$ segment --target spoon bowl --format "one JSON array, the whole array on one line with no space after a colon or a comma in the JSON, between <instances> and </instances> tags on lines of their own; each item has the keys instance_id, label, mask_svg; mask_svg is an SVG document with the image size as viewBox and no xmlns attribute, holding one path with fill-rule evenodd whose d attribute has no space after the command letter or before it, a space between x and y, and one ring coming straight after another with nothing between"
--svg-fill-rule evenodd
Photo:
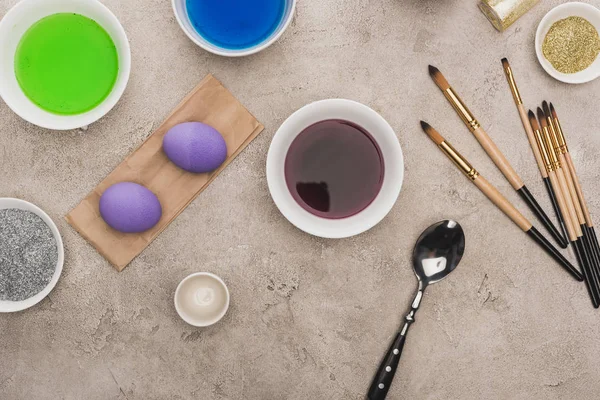
<instances>
[{"instance_id":1,"label":"spoon bowl","mask_svg":"<svg viewBox=\"0 0 600 400\"><path fill-rule=\"evenodd\" d=\"M465 244L465 236L461 226L454 220L445 220L432 225L424 231L418 239L413 251L413 268L418 281L418 289L404 323L390 346L386 355L382 361L366 397L370 400L381 400L385 399L397 369L410 325L415 321L414 317L420 305L426 287L443 279L455 269L461 260L464 252Z\"/></svg>"},{"instance_id":2,"label":"spoon bowl","mask_svg":"<svg viewBox=\"0 0 600 400\"><path fill-rule=\"evenodd\" d=\"M448 274L454 270L460 261L464 252L465 242L465 237L462 228L457 222L450 220L446 220L434 224L425 230L418 239L413 251L413 268L416 276L423 288L433 283L436 283L445 278Z\"/></svg>"}]
</instances>

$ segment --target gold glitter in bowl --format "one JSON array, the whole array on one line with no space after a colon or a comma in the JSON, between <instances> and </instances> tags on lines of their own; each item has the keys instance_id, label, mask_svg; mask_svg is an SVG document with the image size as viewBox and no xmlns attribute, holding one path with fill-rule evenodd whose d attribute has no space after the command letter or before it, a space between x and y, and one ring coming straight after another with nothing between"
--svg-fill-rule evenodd
<instances>
[{"instance_id":1,"label":"gold glitter in bowl","mask_svg":"<svg viewBox=\"0 0 600 400\"><path fill-rule=\"evenodd\" d=\"M600 77L600 53L592 63L587 68L575 73L564 73L558 70L551 62L544 53L543 49L545 40L554 24L560 21L573 17L578 17L588 21L600 35L600 9L590 4L575 1L561 4L551 9L541 20L538 25L535 36L535 52L538 60L543 69L552 77L557 80L565 83L574 84L582 84L596 79Z\"/></svg>"},{"instance_id":2,"label":"gold glitter in bowl","mask_svg":"<svg viewBox=\"0 0 600 400\"><path fill-rule=\"evenodd\" d=\"M567 18L559 20L553 24L544 39L542 46L542 52L544 56L552 65L557 71L567 74L573 74L584 70L590 66L595 60L600 52L600 37L595 27L588 21L584 18L576 16L572 16Z\"/></svg>"}]
</instances>

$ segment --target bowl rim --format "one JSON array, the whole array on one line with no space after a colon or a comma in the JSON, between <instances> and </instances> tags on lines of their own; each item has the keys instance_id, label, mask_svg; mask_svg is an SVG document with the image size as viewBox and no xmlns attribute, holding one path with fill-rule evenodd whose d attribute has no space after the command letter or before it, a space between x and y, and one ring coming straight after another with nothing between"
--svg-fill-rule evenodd
<instances>
[{"instance_id":1,"label":"bowl rim","mask_svg":"<svg viewBox=\"0 0 600 400\"><path fill-rule=\"evenodd\" d=\"M289 14L281 26L278 32L259 44L243 50L231 50L215 45L212 47L207 46L206 44L196 39L187 29L180 14L178 5L178 0L172 0L171 2L173 11L176 19L180 27L189 39L204 50L217 55L227 57L242 57L255 54L269 47L279 39L287 29L294 18L297 0L289 0L291 3L291 8ZM182 9L181 14L188 15Z\"/></svg>"},{"instance_id":2,"label":"bowl rim","mask_svg":"<svg viewBox=\"0 0 600 400\"><path fill-rule=\"evenodd\" d=\"M119 67L118 78L122 77L120 82L116 82L108 96L99 104L90 110L80 114L68 115L53 114L61 122L50 123L40 118L40 120L33 118L14 104L6 90L0 84L0 96L9 108L22 119L28 122L45 129L60 131L78 129L89 125L104 117L107 113L111 111L120 100L125 91L130 77L131 67L131 48L129 40L125 31L119 20L109 8L98 0L85 0L90 4L94 4L111 22L117 33L117 37L110 37L115 42L118 40L123 42L123 51L119 53ZM25 10L40 0L21 0L10 8L0 21L0 31L3 31L5 25L9 25L14 23L14 17L21 9ZM78 0L64 0L76 4Z\"/></svg>"},{"instance_id":3,"label":"bowl rim","mask_svg":"<svg viewBox=\"0 0 600 400\"><path fill-rule=\"evenodd\" d=\"M62 273L64 262L64 245L59 231L53 220L40 208L32 203L21 199L4 197L0 197L0 209L16 208L32 212L41 218L48 226L52 232L57 244L58 258L56 268L50 281L44 289L35 295L25 300L19 301L4 301L0 300L0 313L6 313L22 311L37 304L45 298L55 287Z\"/></svg>"},{"instance_id":4,"label":"bowl rim","mask_svg":"<svg viewBox=\"0 0 600 400\"><path fill-rule=\"evenodd\" d=\"M215 324L221 320L226 314L229 308L230 302L230 293L228 288L224 281L218 276L209 272L196 272L186 276L181 280L176 289L174 295L174 305L177 312L181 319L190 325L197 327L207 327ZM198 323L191 320L183 313L178 302L179 294L184 283L198 276L204 276L209 277L215 280L225 289L226 297L226 302L222 310L217 317L204 323Z\"/></svg>"},{"instance_id":5,"label":"bowl rim","mask_svg":"<svg viewBox=\"0 0 600 400\"><path fill-rule=\"evenodd\" d=\"M314 236L332 239L340 239L354 236L365 232L380 223L391 210L397 201L402 188L404 177L404 158L401 146L394 130L384 118L378 113L364 104L349 99L324 99L307 104L293 113L284 121L275 134L272 140L267 154L266 169L267 182L272 199L279 210L287 220L299 229ZM384 158L385 171L384 176L384 182L380 191L373 201L364 209L358 213L349 217L338 219L329 219L317 216L304 209L294 200L286 186L281 183L282 178L285 182L284 171L284 165L279 160L283 156L284 160L293 139L311 124L328 119L344 119L363 127L365 120L382 128L378 134L367 129L384 153L389 151L391 159ZM327 113L334 113L342 108L354 117L344 118L339 118L335 115L323 118L319 118L307 125L302 123L300 127L293 127L304 119L310 120L316 113L328 108ZM383 148L379 134L388 141L388 146ZM392 181L392 173L399 175ZM290 141L286 147L284 140ZM370 218L364 213L369 211Z\"/></svg>"},{"instance_id":6,"label":"bowl rim","mask_svg":"<svg viewBox=\"0 0 600 400\"><path fill-rule=\"evenodd\" d=\"M552 21L558 13L564 10L575 9L584 9L589 12L594 13L600 18L600 9L591 4L576 1L561 4L553 8L547 12L538 25L535 37L535 50L538 61L544 70L551 76L557 80L565 83L574 84L580 84L589 82L594 80L600 76L600 54L591 66L583 70L573 74L563 74L558 71L546 60L541 50L544 37L547 32L546 27L550 28L551 24L559 20ZM584 73L594 66L596 63L595 70L588 75Z\"/></svg>"}]
</instances>

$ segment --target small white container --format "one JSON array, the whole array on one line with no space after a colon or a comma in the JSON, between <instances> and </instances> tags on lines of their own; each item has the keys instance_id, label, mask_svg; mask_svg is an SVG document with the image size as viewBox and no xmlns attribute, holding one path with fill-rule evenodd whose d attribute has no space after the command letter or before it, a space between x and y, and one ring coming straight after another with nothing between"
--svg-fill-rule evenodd
<instances>
[{"instance_id":1,"label":"small white container","mask_svg":"<svg viewBox=\"0 0 600 400\"><path fill-rule=\"evenodd\" d=\"M56 241L58 254L58 258L56 268L52 277L49 283L42 291L30 298L22 301L0 301L0 313L4 313L21 311L33 306L45 298L53 289L57 283L62 272L64 260L64 249L62 239L57 227L50 217L42 210L33 204L23 200L12 198L0 198L0 209L19 209L29 211L34 213L42 219L49 227Z\"/></svg>"},{"instance_id":2,"label":"small white container","mask_svg":"<svg viewBox=\"0 0 600 400\"><path fill-rule=\"evenodd\" d=\"M118 20L105 5L96 0L21 0L4 16L0 22L0 96L12 110L22 118L34 124L44 128L56 130L65 130L74 129L89 125L102 117L111 110L123 94L129 78L131 61L130 48L126 33ZM51 113L42 109L32 102L22 91L15 75L14 64L15 52L23 34L36 22L49 15L68 12L76 13L92 19L102 26L111 37L115 44L117 50L119 62L119 69L117 79L111 92L103 102L90 111L76 115L60 115Z\"/></svg>"},{"instance_id":3,"label":"small white container","mask_svg":"<svg viewBox=\"0 0 600 400\"><path fill-rule=\"evenodd\" d=\"M229 308L230 296L228 289L226 285L221 278L211 273L203 272L199 272L190 275L183 279L178 286L175 292L174 299L175 308L181 318L189 324L198 327L206 327L214 324L221 320Z\"/></svg>"},{"instance_id":4,"label":"small white container","mask_svg":"<svg viewBox=\"0 0 600 400\"><path fill-rule=\"evenodd\" d=\"M600 56L586 69L577 73L571 74L565 74L558 71L551 64L544 56L542 50L542 46L545 38L552 25L558 21L573 16L581 17L589 21L600 33L600 10L590 4L579 2L569 2L556 7L547 13L538 26L535 39L535 48L538 60L546 72L553 77L558 80L566 83L575 84L585 83L593 80L600 76Z\"/></svg>"},{"instance_id":5,"label":"small white container","mask_svg":"<svg viewBox=\"0 0 600 400\"><path fill-rule=\"evenodd\" d=\"M267 155L266 172L269 189L275 203L283 215L296 227L312 235L327 238L343 238L353 236L366 231L376 225L389 213L396 201L401 190L404 174L404 164L402 150L394 131L384 118L367 106L350 100L340 99L329 99L308 104L291 115L280 127L274 136ZM296 137L306 128L318 122L333 119L337 119L349 121L363 128L375 139L381 151L384 164L384 178L382 186L377 196L370 205L356 215L340 219L328 219L317 216L302 208L292 196L285 181L285 160L290 146Z\"/></svg>"},{"instance_id":6,"label":"small white container","mask_svg":"<svg viewBox=\"0 0 600 400\"><path fill-rule=\"evenodd\" d=\"M195 29L190 21L186 6L186 0L172 0L172 7L176 18L181 28L184 32L192 41L205 50L214 54L230 57L240 57L254 54L263 50L275 42L283 34L290 24L293 18L296 5L296 0L290 0L286 1L286 8L282 19L279 25L271 35L261 43L251 47L243 49L229 49L217 46L203 38Z\"/></svg>"}]
</instances>

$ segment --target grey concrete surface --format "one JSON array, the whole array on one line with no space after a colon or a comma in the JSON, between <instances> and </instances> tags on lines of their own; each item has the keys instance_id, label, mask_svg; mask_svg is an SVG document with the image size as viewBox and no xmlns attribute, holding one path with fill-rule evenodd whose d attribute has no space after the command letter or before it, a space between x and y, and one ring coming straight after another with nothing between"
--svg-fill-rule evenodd
<instances>
[{"instance_id":1,"label":"grey concrete surface","mask_svg":"<svg viewBox=\"0 0 600 400\"><path fill-rule=\"evenodd\" d=\"M105 0L126 28L132 47L133 68L127 92L113 111L86 131L49 132L22 121L0 102L0 195L22 198L41 206L57 222L65 241L66 259L63 276L50 296L30 311L0 316L0 400L40 399L362 399L379 362L416 289L409 256L415 239L426 226L445 217L459 220L467 234L465 259L450 278L429 290L410 334L389 399L597 399L600 395L600 313L592 308L583 284L575 282L483 197L422 134L417 121L426 119L450 139L476 167L528 216L529 212L454 113L427 74L427 64L434 64L442 70L548 211L549 204L501 68L500 58L510 59L527 106L534 107L545 98L556 103L593 213L600 222L600 193L597 155L600 151L599 81L578 86L564 85L547 76L536 61L533 46L535 27L546 12L563 1L544 0L504 34L497 33L477 9L475 0L300 0L294 22L281 40L263 53L242 59L227 59L211 55L196 47L179 29L167 0ZM173 107L209 72L215 74L267 128L158 239L122 273L115 272L62 218L163 120ZM390 215L372 231L347 240L325 240L308 236L287 223L269 198L264 169L268 146L276 130L288 115L308 102L334 96L363 102L381 113L395 129L406 157L406 178L400 198ZM211 271L223 277L232 292L232 307L222 322L208 329L194 329L177 318L172 299L176 284L194 271ZM0 0L2 16L17 0Z\"/></svg>"}]
</instances>

